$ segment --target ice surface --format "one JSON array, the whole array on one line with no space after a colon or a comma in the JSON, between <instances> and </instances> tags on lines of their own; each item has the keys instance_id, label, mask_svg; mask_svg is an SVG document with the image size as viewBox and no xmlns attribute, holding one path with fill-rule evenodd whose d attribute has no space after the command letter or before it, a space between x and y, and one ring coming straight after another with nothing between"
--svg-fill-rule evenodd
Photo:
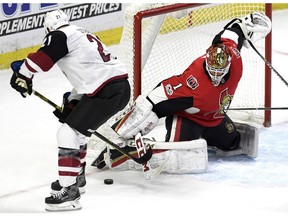
<instances>
[{"instance_id":1,"label":"ice surface","mask_svg":"<svg viewBox=\"0 0 288 216\"><path fill-rule=\"evenodd\" d=\"M288 110L272 111L272 128L260 128L259 137L259 156L255 159L250 159L244 156L225 158L218 158L210 154L207 173L194 175L161 175L150 182L145 181L141 172L129 171L122 172L108 171L102 172L91 166L87 166L87 180L86 193L81 197L82 210L68 213L70 214L93 215L173 215L271 215L275 216L288 214L288 115ZM35 96L24 99L10 87L9 82L11 75L11 70L2 70L0 74L0 92L1 96L0 111L0 129L1 133L0 152L1 171L0 176L1 187L0 192L0 213L45 213L44 205L44 198L49 195L51 182L57 179L57 151L56 132L60 124L52 113L54 109ZM288 32L287 28L288 18L288 10L273 12L273 60L272 64L284 78L288 80L286 63L288 58ZM61 104L61 98L63 93L72 88L65 78L56 68L48 73L35 76L34 83L34 88L58 104ZM273 106L288 107L288 88L273 73ZM107 178L114 179L114 185L105 185L103 180ZM88 165L94 158L88 155Z\"/></svg>"}]
</instances>

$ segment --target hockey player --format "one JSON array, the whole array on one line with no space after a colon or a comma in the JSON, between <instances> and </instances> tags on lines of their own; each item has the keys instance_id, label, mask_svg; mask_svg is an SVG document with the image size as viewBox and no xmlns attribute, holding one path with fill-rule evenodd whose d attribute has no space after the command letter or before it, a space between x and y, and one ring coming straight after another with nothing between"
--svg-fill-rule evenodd
<instances>
[{"instance_id":1,"label":"hockey player","mask_svg":"<svg viewBox=\"0 0 288 216\"><path fill-rule=\"evenodd\" d=\"M214 38L210 47L206 50L206 54L203 55L194 60L191 64L181 75L173 76L160 82L146 97L140 96L136 99L134 107L131 111L120 120L113 125L113 129L122 137L126 139L132 139L139 131L144 135L148 134L157 124L160 118L165 117L166 133L166 142L185 141L202 138L206 140L209 147L215 148L227 155L247 154L248 156L255 157L257 153L253 143L249 143L249 139L257 139L257 137L251 138L249 134L251 131L251 136L257 136L253 130L241 125L237 128L235 124L226 113L230 105L237 87L242 75L242 60L240 51L243 45L249 49L249 41L255 42L255 41L265 37L271 31L271 21L265 14L258 12L254 12L240 19L234 19L225 26ZM110 156L112 163L112 167L120 164L118 159L122 155L115 150L110 150ZM106 149L98 156L95 163L98 168L103 168L107 163L103 160ZM250 75L253 76L253 70Z\"/></svg>"},{"instance_id":2,"label":"hockey player","mask_svg":"<svg viewBox=\"0 0 288 216\"><path fill-rule=\"evenodd\" d=\"M57 133L58 149L58 162L59 180L53 182L51 186L55 193L45 199L47 205L46 210L56 211L61 210L72 210L81 208L79 187L83 188L86 183L85 178L85 159L87 146L84 139L91 136L91 131L95 130L104 123L111 117L126 106L130 98L130 86L127 79L128 75L126 68L117 58L112 55L104 44L94 35L82 28L74 25L70 25L67 15L61 10L55 10L46 14L44 22L45 36L41 48L35 53L29 54L25 60L17 61L11 63L11 67L14 72L10 82L11 86L21 94L24 98L32 93L32 80L34 75L50 70L54 64L57 64L73 87L71 93L65 94L62 112L54 111L54 113L62 124Z\"/></svg>"}]
</instances>

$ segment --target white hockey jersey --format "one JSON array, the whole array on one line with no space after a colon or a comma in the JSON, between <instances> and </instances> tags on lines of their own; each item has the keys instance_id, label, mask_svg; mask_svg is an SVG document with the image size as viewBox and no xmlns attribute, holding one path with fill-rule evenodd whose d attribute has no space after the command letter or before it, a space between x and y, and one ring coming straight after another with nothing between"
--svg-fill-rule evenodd
<instances>
[{"instance_id":1,"label":"white hockey jersey","mask_svg":"<svg viewBox=\"0 0 288 216\"><path fill-rule=\"evenodd\" d=\"M20 73L30 78L36 73L49 71L53 66L56 63L65 75L78 94L94 95L106 84L113 80L128 77L127 69L124 64L111 54L107 48L100 40L98 37L79 27L74 25L69 25L47 34L40 49L35 53L29 54L21 68Z\"/></svg>"}]
</instances>

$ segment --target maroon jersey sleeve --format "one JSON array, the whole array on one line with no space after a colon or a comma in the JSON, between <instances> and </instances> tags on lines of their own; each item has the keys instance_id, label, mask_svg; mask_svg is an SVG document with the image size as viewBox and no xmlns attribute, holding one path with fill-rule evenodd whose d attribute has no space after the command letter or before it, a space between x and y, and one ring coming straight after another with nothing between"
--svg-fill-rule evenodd
<instances>
[{"instance_id":1,"label":"maroon jersey sleeve","mask_svg":"<svg viewBox=\"0 0 288 216\"><path fill-rule=\"evenodd\" d=\"M35 53L30 53L27 58L30 61L25 61L26 67L32 72L38 72L42 71L45 72L51 69L56 62L68 53L67 43L67 37L63 32L59 31L54 31L46 35L46 36L40 49Z\"/></svg>"}]
</instances>

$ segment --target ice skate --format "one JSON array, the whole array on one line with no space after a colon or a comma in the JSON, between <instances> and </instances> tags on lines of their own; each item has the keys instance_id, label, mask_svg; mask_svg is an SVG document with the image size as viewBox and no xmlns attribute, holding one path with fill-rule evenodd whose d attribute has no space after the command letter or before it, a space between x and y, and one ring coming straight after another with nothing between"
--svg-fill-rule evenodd
<instances>
[{"instance_id":1,"label":"ice skate","mask_svg":"<svg viewBox=\"0 0 288 216\"><path fill-rule=\"evenodd\" d=\"M82 207L79 201L81 195L80 194L79 189L76 184L71 186L67 187L62 187L62 189L56 193L51 195L50 197L47 197L45 198L46 208L44 208L48 211L65 211L81 209Z\"/></svg>"}]
</instances>

